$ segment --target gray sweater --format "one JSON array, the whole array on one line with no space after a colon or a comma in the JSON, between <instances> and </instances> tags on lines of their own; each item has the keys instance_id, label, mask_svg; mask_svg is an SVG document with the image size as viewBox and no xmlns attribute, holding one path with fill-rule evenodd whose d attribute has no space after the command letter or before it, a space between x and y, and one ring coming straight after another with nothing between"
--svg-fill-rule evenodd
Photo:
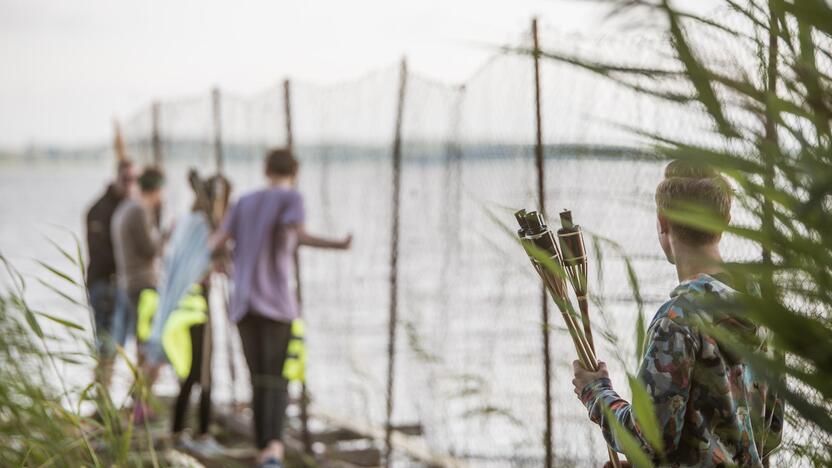
<instances>
[{"instance_id":1,"label":"gray sweater","mask_svg":"<svg viewBox=\"0 0 832 468\"><path fill-rule=\"evenodd\" d=\"M156 259L161 247L160 236L152 220L151 215L138 201L130 199L125 201L119 205L112 218L111 231L116 264L117 285L129 294L137 293L143 289L156 287L157 279L157 270Z\"/></svg>"}]
</instances>

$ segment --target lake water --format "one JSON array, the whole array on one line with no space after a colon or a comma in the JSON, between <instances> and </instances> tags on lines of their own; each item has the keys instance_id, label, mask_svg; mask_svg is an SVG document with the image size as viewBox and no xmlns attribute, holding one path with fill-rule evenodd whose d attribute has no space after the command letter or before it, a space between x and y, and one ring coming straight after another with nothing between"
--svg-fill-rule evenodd
<instances>
[{"instance_id":1,"label":"lake water","mask_svg":"<svg viewBox=\"0 0 832 468\"><path fill-rule=\"evenodd\" d=\"M523 251L513 239L515 208L536 208L536 174L528 148L478 150L481 157L455 159L406 157L402 175L399 269L399 326L397 330L394 422L422 424L427 444L437 452L469 458L474 466L540 466L543 452L543 372L541 350L540 286ZM300 151L303 161L299 186L305 198L308 231L335 236L354 234L353 249L347 252L303 251L301 255L303 304L309 354L308 385L315 405L328 413L378 427L384 424L392 206L391 162L385 157L351 158L335 151ZM675 284L675 271L663 258L656 239L652 192L661 175L661 163L641 160L566 156L548 158L546 166L546 204L552 219L561 208L571 208L576 222L585 228L590 255L590 292L596 299L592 312L599 357L608 362L617 389L627 396L625 370L635 370L634 341L637 307L627 280L623 254L629 257L639 277L647 320ZM82 238L85 208L102 192L113 166L109 160L0 165L0 250L28 277L49 277L33 260L37 258L69 272L72 267L44 238L74 250L71 232ZM601 431L591 424L571 389L571 363L576 354L558 316L551 306L554 451L559 465L598 466L606 457ZM248 400L246 369L235 332L224 317L217 287L213 305L215 398L220 402ZM187 168L195 165L206 173L213 168L204 161L176 159L165 164L168 181L164 226L186 211L192 200L184 178ZM33 280L29 282L28 298L35 308L88 325L88 311L65 302ZM259 158L228 161L226 171L234 186L233 197L263 184ZM65 366L62 377L78 387L90 379L90 368ZM759 253L744 243L726 240L729 258L752 258ZM156 392L171 395L178 389L172 371L164 371ZM129 377L123 364L116 378L116 398L124 398ZM620 250L600 239L601 251L597 251L592 235L619 244ZM70 294L83 300L83 291L62 286ZM65 348L80 347L80 342L68 341ZM600 339L605 331L613 341Z\"/></svg>"}]
</instances>

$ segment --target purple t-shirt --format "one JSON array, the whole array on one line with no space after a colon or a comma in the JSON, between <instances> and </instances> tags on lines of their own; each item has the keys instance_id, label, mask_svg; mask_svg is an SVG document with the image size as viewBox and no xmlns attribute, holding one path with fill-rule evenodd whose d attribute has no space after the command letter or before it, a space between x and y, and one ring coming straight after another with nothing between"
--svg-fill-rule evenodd
<instances>
[{"instance_id":1,"label":"purple t-shirt","mask_svg":"<svg viewBox=\"0 0 832 468\"><path fill-rule=\"evenodd\" d=\"M299 317L295 293L291 288L291 281L294 276L294 252L297 246L297 230L295 226L304 223L304 210L302 196L295 189L269 188L243 195L231 209L224 220L222 228L234 242L232 254L234 287L229 310L230 319L237 323L248 313L254 313L273 320L287 322Z\"/></svg>"}]
</instances>

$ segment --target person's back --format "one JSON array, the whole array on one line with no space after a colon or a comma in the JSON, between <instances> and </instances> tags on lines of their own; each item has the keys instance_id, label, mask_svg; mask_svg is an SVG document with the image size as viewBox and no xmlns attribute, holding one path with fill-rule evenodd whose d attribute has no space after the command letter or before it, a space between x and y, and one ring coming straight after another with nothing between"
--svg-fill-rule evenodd
<instances>
[{"instance_id":1,"label":"person's back","mask_svg":"<svg viewBox=\"0 0 832 468\"><path fill-rule=\"evenodd\" d=\"M124 194L119 192L114 183L107 187L105 192L90 208L86 217L86 225L88 252L87 284L92 284L98 281L109 281L115 276L116 268L110 227L112 218L117 208L124 198Z\"/></svg>"},{"instance_id":2,"label":"person's back","mask_svg":"<svg viewBox=\"0 0 832 468\"><path fill-rule=\"evenodd\" d=\"M295 251L299 245L321 248L346 249L350 247L351 237L338 241L310 235L304 228L305 216L302 197L293 187L299 164L289 149L275 149L266 154L265 173L268 183L267 188L250 193L240 198L228 213L221 227L210 242L213 250L224 246L228 241L232 241L233 277L234 288L229 311L230 320L236 322L252 382L252 402L255 442L259 450L258 461L262 467L274 468L281 467L284 454L282 439L285 412L288 401L287 382L284 372L292 330L292 321L299 317L295 296L291 288L294 272Z\"/></svg>"},{"instance_id":3,"label":"person's back","mask_svg":"<svg viewBox=\"0 0 832 468\"><path fill-rule=\"evenodd\" d=\"M270 187L243 195L232 208L224 226L234 240L233 259L234 266L233 279L236 289L231 303L230 318L238 322L251 308L260 315L276 320L289 322L297 317L297 306L294 294L290 287L294 272L294 253L298 243L296 225L302 224L304 217L302 198L293 187Z\"/></svg>"},{"instance_id":4,"label":"person's back","mask_svg":"<svg viewBox=\"0 0 832 468\"><path fill-rule=\"evenodd\" d=\"M112 221L112 237L117 268L118 286L130 295L147 288L155 288L157 279L156 257L158 253L158 237L153 226L150 215L139 201L130 199L123 202L114 213Z\"/></svg>"},{"instance_id":5,"label":"person's back","mask_svg":"<svg viewBox=\"0 0 832 468\"><path fill-rule=\"evenodd\" d=\"M161 238L153 221L156 210L161 206L164 175L158 168L147 167L138 179L140 191L139 199L125 200L114 213L111 227L116 261L118 286L124 302L121 317L115 333L119 343L124 344L128 337L138 336L136 325L139 321L139 314L146 318L154 312L158 302L158 296L155 291L157 284L157 258L161 248ZM151 389L157 375L158 367L154 362L146 362L145 348L139 339L137 340L138 360L141 371L146 374L145 380ZM134 419L138 424L151 413L145 402L137 399L134 408Z\"/></svg>"},{"instance_id":6,"label":"person's back","mask_svg":"<svg viewBox=\"0 0 832 468\"><path fill-rule=\"evenodd\" d=\"M116 178L107 188L103 195L97 199L87 212L86 219L86 235L88 251L88 263L86 271L86 281L89 303L94 313L96 346L99 353L98 367L96 373L99 380L105 387L109 386L115 349L113 339L119 302L117 298L115 253L111 233L111 222L116 209L129 194L135 179L132 163L128 160L118 162Z\"/></svg>"},{"instance_id":7,"label":"person's back","mask_svg":"<svg viewBox=\"0 0 832 468\"><path fill-rule=\"evenodd\" d=\"M617 394L602 362L597 372L583 369L578 361L574 362L575 392L587 408L591 420L599 424L610 447L622 452L622 443L614 434L602 408L608 407L616 421L631 434L658 466L705 467L733 465L747 467L763 467L767 456L780 444L784 412L782 404L763 380L755 377L737 347L751 353L767 353L765 331L749 321L743 287L737 288L726 269L720 253L721 230L704 230L668 217L668 213L692 207L699 213L707 213L720 222L729 224L732 192L725 178L705 167L675 160L666 167L664 180L656 188L657 230L660 244L669 262L675 266L679 284L670 294L670 300L660 307L647 329L642 360L637 377L651 399L663 447L656 447L641 428L643 414L635 414L636 408Z\"/></svg>"},{"instance_id":8,"label":"person's back","mask_svg":"<svg viewBox=\"0 0 832 468\"><path fill-rule=\"evenodd\" d=\"M663 460L645 443L645 449L654 455L657 463L666 462L672 466L710 467L729 463L741 466L762 466L762 459L780 444L783 419L783 405L768 390L766 383L756 378L748 365L727 349L707 332L716 326L735 336L742 336L745 344L753 343L759 352L765 352L765 331L733 313L722 312L740 303L740 292L725 283L730 282L725 275L702 275L678 285L671 293L671 299L661 306L648 327L645 354L637 376L653 398L665 451ZM608 405L618 420L626 423L625 427L636 428L631 407L614 392L608 379L601 379L584 389L580 399L588 406L591 420L601 421L603 404ZM605 437L615 440L608 426L604 425Z\"/></svg>"}]
</instances>

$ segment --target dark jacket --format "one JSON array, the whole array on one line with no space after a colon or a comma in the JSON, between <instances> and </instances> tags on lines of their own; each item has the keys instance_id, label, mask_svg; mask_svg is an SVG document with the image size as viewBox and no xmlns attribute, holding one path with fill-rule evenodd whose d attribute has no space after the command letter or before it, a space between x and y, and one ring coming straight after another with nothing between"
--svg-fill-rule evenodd
<instances>
[{"instance_id":1,"label":"dark jacket","mask_svg":"<svg viewBox=\"0 0 832 468\"><path fill-rule=\"evenodd\" d=\"M114 212L124 197L117 192L114 186L110 184L105 192L92 206L89 210L86 217L86 227L89 262L87 270L87 283L91 284L98 280L113 280L116 270L110 225Z\"/></svg>"}]
</instances>

